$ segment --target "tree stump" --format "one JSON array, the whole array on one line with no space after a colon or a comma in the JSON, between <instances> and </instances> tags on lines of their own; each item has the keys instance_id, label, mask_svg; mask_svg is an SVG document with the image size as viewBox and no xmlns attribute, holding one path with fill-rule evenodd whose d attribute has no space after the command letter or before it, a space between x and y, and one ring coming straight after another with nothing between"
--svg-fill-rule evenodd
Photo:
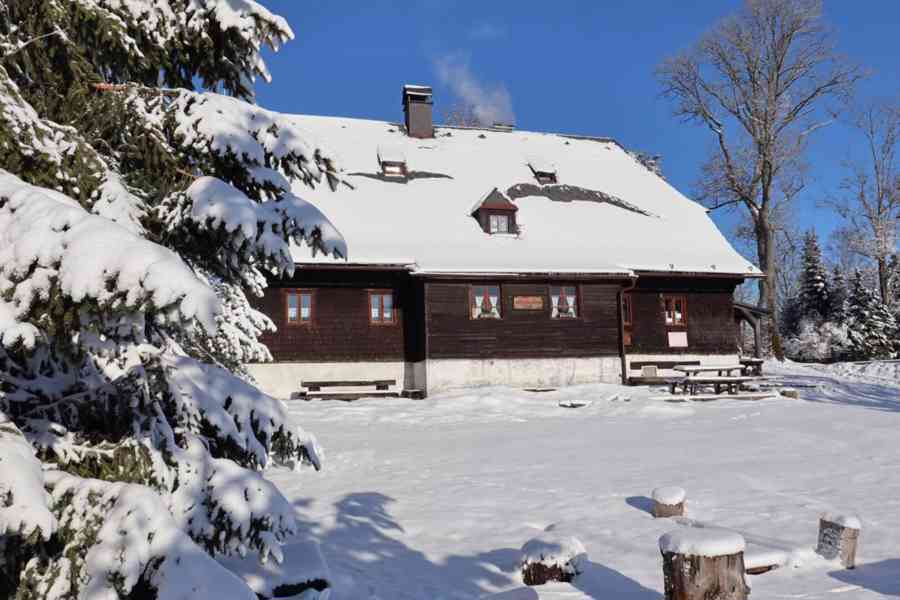
<instances>
[{"instance_id":1,"label":"tree stump","mask_svg":"<svg viewBox=\"0 0 900 600\"><path fill-rule=\"evenodd\" d=\"M839 558L842 565L849 569L855 568L855 560L861 524L858 518L854 516L825 514L820 517L818 543L816 552L825 558L831 560Z\"/></svg>"},{"instance_id":2,"label":"tree stump","mask_svg":"<svg viewBox=\"0 0 900 600\"><path fill-rule=\"evenodd\" d=\"M550 581L571 582L583 569L582 565L587 561L587 554L585 548L577 538L571 537L559 537L547 532L544 536L529 540L522 548L522 557L520 565L523 581L528 586L542 585Z\"/></svg>"},{"instance_id":3,"label":"tree stump","mask_svg":"<svg viewBox=\"0 0 900 600\"><path fill-rule=\"evenodd\" d=\"M743 555L745 544L743 537L735 532L722 529L708 528L684 528L664 534L658 542L663 559L665 600L747 600L751 589L746 585Z\"/></svg>"},{"instance_id":4,"label":"tree stump","mask_svg":"<svg viewBox=\"0 0 900 600\"><path fill-rule=\"evenodd\" d=\"M686 493L684 489L674 486L665 486L653 490L652 495L654 502L654 516L657 518L680 516L684 516L684 504Z\"/></svg>"}]
</instances>

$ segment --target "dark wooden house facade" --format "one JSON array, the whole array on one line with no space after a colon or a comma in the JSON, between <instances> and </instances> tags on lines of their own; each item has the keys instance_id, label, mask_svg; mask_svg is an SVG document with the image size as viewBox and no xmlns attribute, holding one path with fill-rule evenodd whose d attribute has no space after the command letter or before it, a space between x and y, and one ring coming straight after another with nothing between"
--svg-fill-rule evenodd
<instances>
[{"instance_id":1,"label":"dark wooden house facade","mask_svg":"<svg viewBox=\"0 0 900 600\"><path fill-rule=\"evenodd\" d=\"M344 235L350 251L346 259L323 259L297 247L294 276L273 281L257 307L273 320L278 330L263 337L276 362L250 366L265 390L284 396L297 390L302 380L393 380L397 390L439 391L462 386L499 384L537 388L603 381L618 382L633 374L632 364L681 360L726 361L737 357L733 294L736 285L760 272L732 249L703 210L635 160L612 140L493 129L435 128L431 123L430 89L417 85L404 95L405 124L312 117L297 117L336 148L346 186L307 194Z\"/></svg>"}]
</instances>

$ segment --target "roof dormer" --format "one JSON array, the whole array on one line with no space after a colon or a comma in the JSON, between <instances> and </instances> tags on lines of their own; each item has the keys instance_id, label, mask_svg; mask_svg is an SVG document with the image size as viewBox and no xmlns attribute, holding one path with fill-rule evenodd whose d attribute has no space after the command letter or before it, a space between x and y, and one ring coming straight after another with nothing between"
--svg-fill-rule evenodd
<instances>
[{"instance_id":1,"label":"roof dormer","mask_svg":"<svg viewBox=\"0 0 900 600\"><path fill-rule=\"evenodd\" d=\"M406 158L402 150L396 147L384 146L379 146L377 150L377 156L382 175L386 177L401 180L406 180L408 173Z\"/></svg>"},{"instance_id":2,"label":"roof dormer","mask_svg":"<svg viewBox=\"0 0 900 600\"><path fill-rule=\"evenodd\" d=\"M540 157L530 157L528 160L528 165L538 182L542 185L558 183L557 170L555 164Z\"/></svg>"},{"instance_id":3,"label":"roof dormer","mask_svg":"<svg viewBox=\"0 0 900 600\"><path fill-rule=\"evenodd\" d=\"M518 228L516 220L516 213L519 208L495 187L474 205L470 213L478 222L485 234L518 234Z\"/></svg>"}]
</instances>

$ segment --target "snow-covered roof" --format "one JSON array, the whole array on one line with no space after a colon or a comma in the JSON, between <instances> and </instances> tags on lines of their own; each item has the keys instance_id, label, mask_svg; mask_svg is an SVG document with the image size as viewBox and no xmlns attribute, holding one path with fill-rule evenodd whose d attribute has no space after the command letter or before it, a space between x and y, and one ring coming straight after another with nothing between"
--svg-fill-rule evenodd
<instances>
[{"instance_id":1,"label":"snow-covered roof","mask_svg":"<svg viewBox=\"0 0 900 600\"><path fill-rule=\"evenodd\" d=\"M684 196L663 179L646 169L613 140L543 133L475 128L436 127L434 139L409 138L400 126L386 122L344 118L297 115L294 121L333 152L349 185L340 185L336 192L323 185L311 190L299 183L294 191L320 208L346 238L350 264L404 264L415 273L547 273L630 274L636 271L685 272L758 276L760 271L735 251L708 216L705 208ZM470 212L496 187L517 205L518 236L493 236L484 232ZM401 181L382 178L377 155L386 148L406 158L407 177ZM558 184L537 184L530 165L538 160L560 174ZM296 262L322 263L322 255L312 256L306 247L292 249Z\"/></svg>"},{"instance_id":2,"label":"snow-covered roof","mask_svg":"<svg viewBox=\"0 0 900 600\"><path fill-rule=\"evenodd\" d=\"M538 173L556 174L557 170L555 164L544 157L532 155L528 157L528 163L533 172Z\"/></svg>"},{"instance_id":3,"label":"snow-covered roof","mask_svg":"<svg viewBox=\"0 0 900 600\"><path fill-rule=\"evenodd\" d=\"M389 163L406 163L406 158L402 148L392 144L393 145L381 145L377 147L377 156L380 163L388 162Z\"/></svg>"}]
</instances>

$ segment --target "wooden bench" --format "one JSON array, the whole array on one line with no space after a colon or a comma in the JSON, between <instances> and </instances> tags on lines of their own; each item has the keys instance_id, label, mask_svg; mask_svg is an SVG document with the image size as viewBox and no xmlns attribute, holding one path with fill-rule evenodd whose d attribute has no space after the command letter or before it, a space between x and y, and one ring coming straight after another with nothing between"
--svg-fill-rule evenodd
<instances>
[{"instance_id":1,"label":"wooden bench","mask_svg":"<svg viewBox=\"0 0 900 600\"><path fill-rule=\"evenodd\" d=\"M713 386L716 394L721 393L723 387L727 390L729 394L736 394L739 392L741 385L753 381L758 381L760 378L752 376L687 376L689 377L672 378L667 381L670 389L670 393L674 395L677 387L681 386L683 394L697 395L697 389L702 386Z\"/></svg>"},{"instance_id":2,"label":"wooden bench","mask_svg":"<svg viewBox=\"0 0 900 600\"><path fill-rule=\"evenodd\" d=\"M662 360L658 361L635 361L630 363L629 368L632 371L642 371L644 367L655 367L658 369L666 369L670 370L680 366L698 366L702 363L698 360L669 361ZM666 376L645 376L628 376L628 385L648 385L667 384L670 378Z\"/></svg>"},{"instance_id":3,"label":"wooden bench","mask_svg":"<svg viewBox=\"0 0 900 600\"><path fill-rule=\"evenodd\" d=\"M399 393L395 391L389 391L390 386L396 386L396 380L345 380L341 381L301 381L301 388L306 388L299 393L301 397L307 399L318 398L348 400L353 400L366 397L399 397ZM374 387L374 391L329 391L323 392L321 388L363 388L366 387Z\"/></svg>"}]
</instances>

